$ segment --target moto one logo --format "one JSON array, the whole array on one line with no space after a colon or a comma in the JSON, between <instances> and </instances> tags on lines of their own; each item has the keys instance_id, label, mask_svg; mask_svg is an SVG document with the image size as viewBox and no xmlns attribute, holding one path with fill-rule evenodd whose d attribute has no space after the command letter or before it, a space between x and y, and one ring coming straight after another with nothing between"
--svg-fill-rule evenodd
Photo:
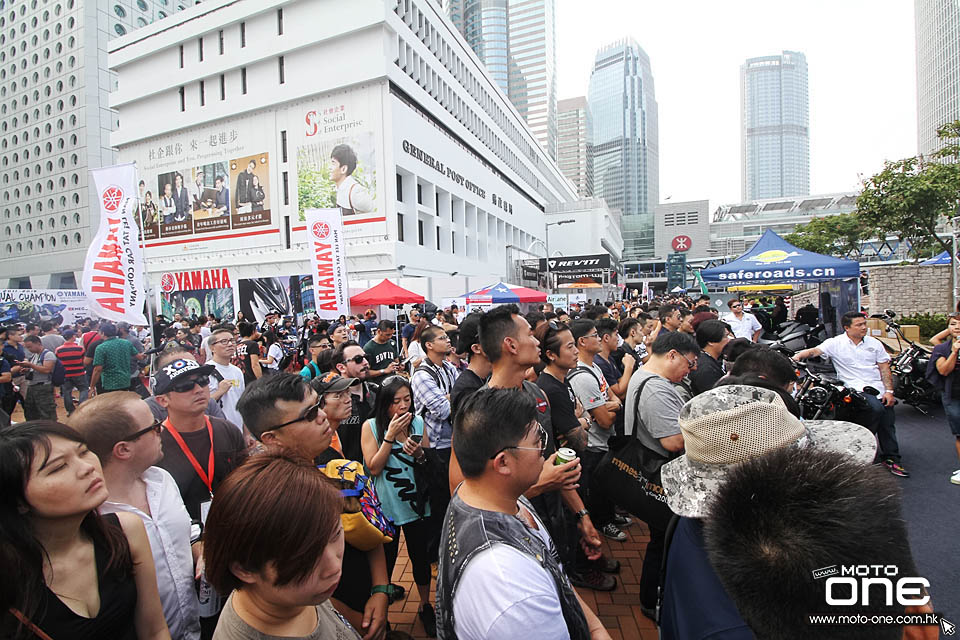
<instances>
[{"instance_id":1,"label":"moto one logo","mask_svg":"<svg viewBox=\"0 0 960 640\"><path fill-rule=\"evenodd\" d=\"M882 603L887 606L891 606L895 603L905 606L923 606L931 600L925 591L930 585L928 580L918 577L898 577L899 571L895 565L853 565L841 566L838 573L836 566L826 567L812 571L815 579L828 576L825 582L825 597L827 605L836 606L848 606L855 605L868 606Z\"/></svg>"}]
</instances>

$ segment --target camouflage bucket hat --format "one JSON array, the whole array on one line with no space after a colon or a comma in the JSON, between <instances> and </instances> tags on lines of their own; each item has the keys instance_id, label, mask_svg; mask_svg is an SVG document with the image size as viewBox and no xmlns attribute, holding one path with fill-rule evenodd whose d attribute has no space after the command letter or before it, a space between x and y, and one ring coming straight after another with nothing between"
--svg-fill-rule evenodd
<instances>
[{"instance_id":1,"label":"camouflage bucket hat","mask_svg":"<svg viewBox=\"0 0 960 640\"><path fill-rule=\"evenodd\" d=\"M662 466L662 483L672 512L685 517L702 518L707 515L709 503L730 470L739 463L784 447L811 447L844 453L864 464L872 463L877 446L874 435L864 427L844 421L802 421L790 413L780 396L771 390L746 385L728 385L715 388L693 398L682 408L678 421L684 440L685 454Z\"/></svg>"}]
</instances>

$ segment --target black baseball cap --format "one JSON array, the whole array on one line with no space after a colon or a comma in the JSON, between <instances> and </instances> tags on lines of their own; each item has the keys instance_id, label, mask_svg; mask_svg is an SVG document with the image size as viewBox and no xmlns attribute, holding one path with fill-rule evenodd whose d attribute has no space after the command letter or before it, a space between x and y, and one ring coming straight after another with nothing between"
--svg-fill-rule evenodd
<instances>
[{"instance_id":1,"label":"black baseball cap","mask_svg":"<svg viewBox=\"0 0 960 640\"><path fill-rule=\"evenodd\" d=\"M360 380L356 378L350 378L341 376L334 372L329 372L322 376L311 381L311 385L318 394L321 395L328 393L338 392L360 384Z\"/></svg>"},{"instance_id":2,"label":"black baseball cap","mask_svg":"<svg viewBox=\"0 0 960 640\"><path fill-rule=\"evenodd\" d=\"M190 378L197 378L210 375L217 369L212 365L201 365L194 360L182 358L171 362L164 366L158 368L152 377L154 395L162 395L170 391L173 386L179 381L184 381Z\"/></svg>"}]
</instances>

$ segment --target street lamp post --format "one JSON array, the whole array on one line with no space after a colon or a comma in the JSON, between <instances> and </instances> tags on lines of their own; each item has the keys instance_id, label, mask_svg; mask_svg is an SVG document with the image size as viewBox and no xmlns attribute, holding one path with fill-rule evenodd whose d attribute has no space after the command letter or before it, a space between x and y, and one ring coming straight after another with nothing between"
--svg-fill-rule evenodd
<instances>
[{"instance_id":1,"label":"street lamp post","mask_svg":"<svg viewBox=\"0 0 960 640\"><path fill-rule=\"evenodd\" d=\"M549 238L549 228L552 226L557 226L575 222L574 218L552 222L546 223L545 230L545 243L546 257L546 282L548 293L552 291L550 284L550 266L549 259L550 261Z\"/></svg>"}]
</instances>

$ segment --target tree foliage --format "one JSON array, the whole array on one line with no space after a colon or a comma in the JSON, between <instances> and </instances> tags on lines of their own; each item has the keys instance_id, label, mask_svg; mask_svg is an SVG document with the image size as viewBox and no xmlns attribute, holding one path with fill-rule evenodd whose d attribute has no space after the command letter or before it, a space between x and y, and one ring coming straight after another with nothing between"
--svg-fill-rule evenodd
<instances>
[{"instance_id":1,"label":"tree foliage","mask_svg":"<svg viewBox=\"0 0 960 640\"><path fill-rule=\"evenodd\" d=\"M943 144L942 148L934 154L932 160L920 156L885 162L883 170L864 182L862 191L857 200L857 214L865 229L869 229L871 235L896 235L901 241L908 240L912 246L911 252L918 258L933 246L949 252L951 248L948 242L937 235L936 227L951 217L959 215L960 183L960 120L942 126L937 132Z\"/></svg>"},{"instance_id":2,"label":"tree foliage","mask_svg":"<svg viewBox=\"0 0 960 640\"><path fill-rule=\"evenodd\" d=\"M811 219L808 223L797 226L794 232L784 237L786 241L802 249L822 254L843 257L856 256L862 241L869 238L870 233L866 231L856 212Z\"/></svg>"}]
</instances>

